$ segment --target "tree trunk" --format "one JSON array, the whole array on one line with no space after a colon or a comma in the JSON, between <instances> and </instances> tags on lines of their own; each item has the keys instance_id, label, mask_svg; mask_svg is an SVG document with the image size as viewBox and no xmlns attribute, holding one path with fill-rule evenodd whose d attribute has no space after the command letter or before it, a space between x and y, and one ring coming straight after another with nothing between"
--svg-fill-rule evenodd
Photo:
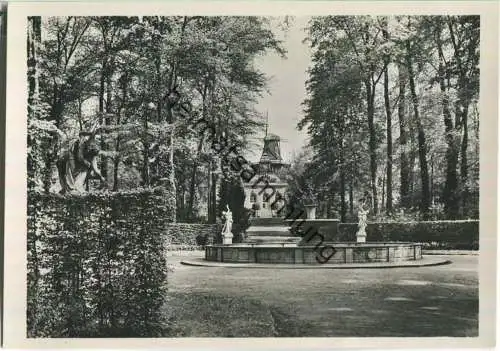
<instances>
[{"instance_id":1,"label":"tree trunk","mask_svg":"<svg viewBox=\"0 0 500 351\"><path fill-rule=\"evenodd\" d=\"M389 86L388 67L386 66L384 73L384 95L387 125L387 153L386 176L386 210L387 214L391 214L393 205L392 196L392 166L393 162L392 137L392 116L390 108L389 90Z\"/></svg>"},{"instance_id":2,"label":"tree trunk","mask_svg":"<svg viewBox=\"0 0 500 351\"><path fill-rule=\"evenodd\" d=\"M194 161L193 169L191 177L189 197L188 203L187 216L188 218L192 218L193 214L193 207L195 194L196 176L197 171L199 163L198 159L200 155L203 145L203 134L199 140L196 159ZM206 97L207 95L208 83L206 79L205 82L204 87L202 95L202 117L206 119Z\"/></svg>"},{"instance_id":3,"label":"tree trunk","mask_svg":"<svg viewBox=\"0 0 500 351\"><path fill-rule=\"evenodd\" d=\"M100 115L99 122L100 126L105 124L104 114L105 110L105 91L106 85L107 63L107 59L103 59L102 65L102 69L100 78L99 101L98 110ZM101 173L103 177L107 180L107 161L105 158L101 158ZM106 150L105 138L103 132L101 132L101 139L100 144L101 150Z\"/></svg>"},{"instance_id":4,"label":"tree trunk","mask_svg":"<svg viewBox=\"0 0 500 351\"><path fill-rule=\"evenodd\" d=\"M468 168L467 159L468 137L468 105L463 107L462 116L462 124L463 132L462 136L461 153L461 162L460 166L462 187L462 199L463 215L467 217L468 207L468 192L469 194L468 185Z\"/></svg>"},{"instance_id":5,"label":"tree trunk","mask_svg":"<svg viewBox=\"0 0 500 351\"><path fill-rule=\"evenodd\" d=\"M346 190L346 184L344 167L343 164L340 170L340 187L341 207L340 220L341 222L345 222L346 218L346 214L347 210L345 194Z\"/></svg>"},{"instance_id":6,"label":"tree trunk","mask_svg":"<svg viewBox=\"0 0 500 351\"><path fill-rule=\"evenodd\" d=\"M459 203L458 180L457 172L458 156L458 145L455 130L451 113L449 106L449 98L448 94L449 88L445 83L446 75L445 71L448 69L445 66L444 57L440 35L440 27L436 33L436 43L440 59L439 64L438 73L440 89L442 96L443 115L445 128L445 138L447 146L446 151L446 177L443 195L444 208L447 218L451 219L455 219L458 217L459 209Z\"/></svg>"},{"instance_id":7,"label":"tree trunk","mask_svg":"<svg viewBox=\"0 0 500 351\"><path fill-rule=\"evenodd\" d=\"M173 106L169 101L166 105L167 115L172 126L170 137L170 142L169 161L170 167L169 182L173 193L174 205L174 222L176 222L177 214L177 190L175 172L174 153L175 155L175 118L173 112ZM178 58L174 57L171 66L171 70L169 75L168 84L168 97L170 94L176 88L177 80L177 72L178 64L177 59ZM187 17L184 17L180 35L180 45L182 45L184 36L185 29L188 21Z\"/></svg>"},{"instance_id":8,"label":"tree trunk","mask_svg":"<svg viewBox=\"0 0 500 351\"><path fill-rule=\"evenodd\" d=\"M169 184L170 182L171 189L174 199L175 204L174 209L174 213L173 220L174 224L177 220L176 221L177 215L177 190L175 174L174 154L175 132L175 128L173 124L172 127L170 138L170 151L169 155L170 171Z\"/></svg>"},{"instance_id":9,"label":"tree trunk","mask_svg":"<svg viewBox=\"0 0 500 351\"><path fill-rule=\"evenodd\" d=\"M119 171L120 159L119 155L116 155L113 161L113 191L118 191L119 187ZM119 152L120 144L120 136L117 136L115 147L116 152Z\"/></svg>"},{"instance_id":10,"label":"tree trunk","mask_svg":"<svg viewBox=\"0 0 500 351\"><path fill-rule=\"evenodd\" d=\"M323 203L322 205L322 209L321 214L323 217L320 218L332 218L333 216L333 208L330 197L327 197ZM323 212L324 214L326 216L323 216Z\"/></svg>"},{"instance_id":11,"label":"tree trunk","mask_svg":"<svg viewBox=\"0 0 500 351\"><path fill-rule=\"evenodd\" d=\"M221 166L221 162L220 158L217 158L216 162L217 168L213 182L213 206L214 210L213 217L213 223L216 223L217 214L218 214L216 210L217 206L220 202L220 189L222 177Z\"/></svg>"},{"instance_id":12,"label":"tree trunk","mask_svg":"<svg viewBox=\"0 0 500 351\"><path fill-rule=\"evenodd\" d=\"M108 65L108 70L106 74L106 105L105 107L106 111L106 115L104 119L105 125L109 126L113 123L112 120L111 115L113 112L113 90L111 78L112 74L112 64L109 60ZM106 164L106 170L108 171L110 167L108 167L110 163L108 157L101 156L103 164ZM113 168L113 178L117 177L117 173ZM106 187L109 181L109 179L105 175L106 183ZM108 149L108 145L106 145L106 150ZM113 186L114 188L114 183Z\"/></svg>"},{"instance_id":13,"label":"tree trunk","mask_svg":"<svg viewBox=\"0 0 500 351\"><path fill-rule=\"evenodd\" d=\"M371 186L372 196L372 201L373 211L376 215L378 212L378 205L376 175L377 171L376 154L376 135L374 121L374 101L375 93L374 88L369 80L365 80L365 84L367 100L367 112L369 132L369 143L370 165Z\"/></svg>"},{"instance_id":14,"label":"tree trunk","mask_svg":"<svg viewBox=\"0 0 500 351\"><path fill-rule=\"evenodd\" d=\"M337 143L339 151L339 157L338 161L339 163L338 169L340 173L340 198L341 202L340 219L341 222L345 222L346 218L347 209L346 198L346 177L345 144L345 130L346 128L344 119L340 119L338 126L338 139ZM332 162L335 162L334 157L333 158ZM347 116L347 110L346 113Z\"/></svg>"},{"instance_id":15,"label":"tree trunk","mask_svg":"<svg viewBox=\"0 0 500 351\"><path fill-rule=\"evenodd\" d=\"M142 183L144 187L149 187L150 183L149 170L149 143L147 139L148 137L148 112L150 111L146 111L144 117L144 122L143 126L144 130L143 139L142 144L143 142L143 156L142 179Z\"/></svg>"},{"instance_id":16,"label":"tree trunk","mask_svg":"<svg viewBox=\"0 0 500 351\"><path fill-rule=\"evenodd\" d=\"M415 167L417 160L418 141L416 140L416 136L417 132L415 127L414 114L410 112L408 120L409 124L409 141L410 139L409 148L409 192L408 205L410 208L415 207L415 186L418 177L416 176Z\"/></svg>"},{"instance_id":17,"label":"tree trunk","mask_svg":"<svg viewBox=\"0 0 500 351\"><path fill-rule=\"evenodd\" d=\"M216 192L217 188L216 183L217 185L217 174L213 171L214 165L213 161L211 159L209 169L209 185L208 189L209 193L209 197L208 206L209 210L208 217L209 223L216 223L217 212L216 201L217 196Z\"/></svg>"},{"instance_id":18,"label":"tree trunk","mask_svg":"<svg viewBox=\"0 0 500 351\"><path fill-rule=\"evenodd\" d=\"M388 68L390 61L389 55L385 55L384 60L385 65L384 74L384 98L386 114L386 119L387 127L386 125L387 151L386 176L386 213L389 214L392 212L393 203L392 194L392 169L393 159L392 136L392 113L390 105L389 88L389 79ZM387 23L386 21L384 27L382 31L386 42L389 42L389 34L387 28Z\"/></svg>"},{"instance_id":19,"label":"tree trunk","mask_svg":"<svg viewBox=\"0 0 500 351\"><path fill-rule=\"evenodd\" d=\"M401 205L408 208L409 202L408 203L410 179L410 172L408 156L408 134L407 123L405 114L406 102L406 85L407 77L404 65L400 64L398 66L399 95L398 112L400 135L400 191Z\"/></svg>"},{"instance_id":20,"label":"tree trunk","mask_svg":"<svg viewBox=\"0 0 500 351\"><path fill-rule=\"evenodd\" d=\"M207 169L207 222L211 224L212 213L212 209L211 207L212 203L211 199L212 195L211 191L212 177L211 173L212 174L211 170L212 166L212 162L210 159Z\"/></svg>"},{"instance_id":21,"label":"tree trunk","mask_svg":"<svg viewBox=\"0 0 500 351\"><path fill-rule=\"evenodd\" d=\"M159 89L160 91L157 92L158 95L157 100L157 121L160 122L162 121L163 99L163 95L162 97L161 89ZM162 79L161 68L161 59L160 54L162 53L158 53L158 55L155 59L155 63L156 73L158 85L160 88ZM170 109L169 115L170 117L169 116L170 122L172 119L172 113Z\"/></svg>"},{"instance_id":22,"label":"tree trunk","mask_svg":"<svg viewBox=\"0 0 500 351\"><path fill-rule=\"evenodd\" d=\"M409 76L410 91L414 113L414 118L417 126L418 136L418 144L419 150L418 150L422 188L422 192L420 208L425 221L428 217L430 202L429 179L427 157L426 142L424 130L419 115L419 104L415 86L415 78L412 63L412 56L410 42L407 40L407 65Z\"/></svg>"},{"instance_id":23,"label":"tree trunk","mask_svg":"<svg viewBox=\"0 0 500 351\"><path fill-rule=\"evenodd\" d=\"M189 220L193 217L193 208L196 189L195 190L196 184L196 176L198 169L199 162L197 158L201 156L200 155L202 148L203 143L203 139L200 139L198 146L197 153L197 157L194 161L193 166L193 170L191 176L189 191L189 197L187 207L187 211L186 215Z\"/></svg>"},{"instance_id":24,"label":"tree trunk","mask_svg":"<svg viewBox=\"0 0 500 351\"><path fill-rule=\"evenodd\" d=\"M381 208L383 209L385 205L385 201L386 179L386 175L387 171L384 169L382 180L381 198ZM385 212L388 213L388 211Z\"/></svg>"},{"instance_id":25,"label":"tree trunk","mask_svg":"<svg viewBox=\"0 0 500 351\"><path fill-rule=\"evenodd\" d=\"M430 173L430 197L431 203L434 207L434 154L431 154L430 159L431 172Z\"/></svg>"},{"instance_id":26,"label":"tree trunk","mask_svg":"<svg viewBox=\"0 0 500 351\"><path fill-rule=\"evenodd\" d=\"M352 217L354 214L354 205L353 184L352 177L349 186L349 212Z\"/></svg>"},{"instance_id":27,"label":"tree trunk","mask_svg":"<svg viewBox=\"0 0 500 351\"><path fill-rule=\"evenodd\" d=\"M479 57L476 51L480 41L478 29L480 28L479 18L469 24L467 31L469 41L466 46L466 50L460 50L460 46L464 44L456 35L456 29L455 24L464 31L465 26L458 21L453 17L447 16L447 24L453 49L453 55L458 73L458 97L456 115L460 117L456 123L456 128L460 125L463 131L460 152L461 160L460 167L460 171L462 191L462 201L463 215L466 215L468 204L468 187L467 183L468 173L467 158L468 136L468 111L471 98L477 89L474 85L473 79L474 75L472 67L468 68L470 62L475 62L479 63ZM471 69L471 75L468 74Z\"/></svg>"},{"instance_id":28,"label":"tree trunk","mask_svg":"<svg viewBox=\"0 0 500 351\"><path fill-rule=\"evenodd\" d=\"M117 154L113 160L113 191L118 191L119 185L118 173L118 169L120 166L120 142L121 140L120 135L117 135L116 140L115 146L115 150ZM119 125L120 123L120 114L118 113L116 124Z\"/></svg>"},{"instance_id":29,"label":"tree trunk","mask_svg":"<svg viewBox=\"0 0 500 351\"><path fill-rule=\"evenodd\" d=\"M115 150L117 154L114 159L114 164L113 187L113 191L118 191L119 185L119 171L118 173L120 162L120 145L121 139L118 133L115 146ZM117 111L117 116L116 125L121 125L121 114L126 102L127 96L127 87L128 81L124 81L122 88L121 105Z\"/></svg>"}]
</instances>

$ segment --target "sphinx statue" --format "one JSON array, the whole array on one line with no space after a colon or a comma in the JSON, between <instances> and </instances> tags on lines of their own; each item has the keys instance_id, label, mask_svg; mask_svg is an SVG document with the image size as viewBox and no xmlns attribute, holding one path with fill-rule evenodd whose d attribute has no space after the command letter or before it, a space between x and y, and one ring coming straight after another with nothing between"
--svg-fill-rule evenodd
<instances>
[{"instance_id":1,"label":"sphinx statue","mask_svg":"<svg viewBox=\"0 0 500 351\"><path fill-rule=\"evenodd\" d=\"M92 133L88 132L80 132L78 139L69 140L61 150L60 155L56 163L61 187L60 194L85 191L85 185L89 178L94 174L98 176L104 185L105 180L99 171L97 163L100 152L99 146L95 138L96 130Z\"/></svg>"}]
</instances>

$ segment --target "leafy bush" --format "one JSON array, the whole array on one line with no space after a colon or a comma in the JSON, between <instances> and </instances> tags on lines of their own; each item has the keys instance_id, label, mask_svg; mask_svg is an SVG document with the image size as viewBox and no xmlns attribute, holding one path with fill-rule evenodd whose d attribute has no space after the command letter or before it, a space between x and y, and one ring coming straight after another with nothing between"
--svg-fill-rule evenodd
<instances>
[{"instance_id":1,"label":"leafy bush","mask_svg":"<svg viewBox=\"0 0 500 351\"><path fill-rule=\"evenodd\" d=\"M419 208L407 208L403 209L396 210L389 214L382 212L375 216L375 215L368 214L369 220L372 222L416 222L421 221L422 214L420 212ZM354 219L354 221L358 221L357 215Z\"/></svg>"},{"instance_id":2,"label":"leafy bush","mask_svg":"<svg viewBox=\"0 0 500 351\"><path fill-rule=\"evenodd\" d=\"M208 238L206 235L198 234L196 237L196 242L197 246L205 246L207 244Z\"/></svg>"},{"instance_id":3,"label":"leafy bush","mask_svg":"<svg viewBox=\"0 0 500 351\"><path fill-rule=\"evenodd\" d=\"M165 226L165 234L168 240L171 245L182 245L195 247L198 246L203 246L210 241L216 241L218 236L222 230L222 226L219 224L207 224L185 223L170 223Z\"/></svg>"},{"instance_id":4,"label":"leafy bush","mask_svg":"<svg viewBox=\"0 0 500 351\"><path fill-rule=\"evenodd\" d=\"M426 248L452 249L460 249L477 250L479 247L479 220L461 220L459 221L438 221L416 222L373 222L367 224L367 241L406 241L426 243ZM356 241L357 224L353 223L340 223L338 233L338 241Z\"/></svg>"},{"instance_id":5,"label":"leafy bush","mask_svg":"<svg viewBox=\"0 0 500 351\"><path fill-rule=\"evenodd\" d=\"M165 324L159 311L164 303L167 279L165 225L173 219L173 208L172 197L169 191L144 191L139 192L104 194L87 194L80 196L64 196L29 192L28 197L28 284L27 337L87 337L156 336L162 335Z\"/></svg>"}]
</instances>

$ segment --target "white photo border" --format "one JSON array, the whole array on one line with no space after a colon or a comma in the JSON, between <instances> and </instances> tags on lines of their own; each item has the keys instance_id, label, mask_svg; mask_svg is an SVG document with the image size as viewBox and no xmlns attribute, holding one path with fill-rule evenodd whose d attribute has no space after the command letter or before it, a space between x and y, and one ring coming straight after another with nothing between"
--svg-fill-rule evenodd
<instances>
[{"instance_id":1,"label":"white photo border","mask_svg":"<svg viewBox=\"0 0 500 351\"><path fill-rule=\"evenodd\" d=\"M493 347L495 340L497 216L498 68L498 3L494 1L485 2L445 1L362 1L349 2L335 1L328 2L308 1L257 1L251 2L203 1L138 2L35 2L9 3L8 9L6 139L5 172L5 224L4 305L3 334L5 347L29 349L38 348L144 348L155 347L184 348L261 348L269 349L370 348L438 348ZM27 92L26 33L28 16L56 16L117 15L196 15L252 15L273 16L336 15L373 15L476 14L481 16L480 66L481 70L480 93L480 224L479 287L479 336L471 338L408 338L294 338L196 338L56 339L28 339L26 335L26 289L27 255L26 244L27 228L26 224L27 176L26 158L27 152Z\"/></svg>"}]
</instances>

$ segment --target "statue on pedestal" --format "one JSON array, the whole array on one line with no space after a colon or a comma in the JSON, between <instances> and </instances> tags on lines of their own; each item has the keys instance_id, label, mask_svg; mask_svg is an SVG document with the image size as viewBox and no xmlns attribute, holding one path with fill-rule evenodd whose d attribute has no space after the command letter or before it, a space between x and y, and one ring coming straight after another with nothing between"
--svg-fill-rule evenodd
<instances>
[{"instance_id":1,"label":"statue on pedestal","mask_svg":"<svg viewBox=\"0 0 500 351\"><path fill-rule=\"evenodd\" d=\"M366 242L366 233L367 219L368 209L365 209L365 202L361 202L359 207L358 210L358 220L359 218L358 226L358 230L356 234L356 240L358 243L362 243Z\"/></svg>"},{"instance_id":2,"label":"statue on pedestal","mask_svg":"<svg viewBox=\"0 0 500 351\"><path fill-rule=\"evenodd\" d=\"M222 232L223 242L223 244L232 244L233 235L232 232L232 224L233 222L232 213L230 210L228 205L226 205L227 211L223 211L223 216L225 219L225 221Z\"/></svg>"},{"instance_id":3,"label":"statue on pedestal","mask_svg":"<svg viewBox=\"0 0 500 351\"><path fill-rule=\"evenodd\" d=\"M80 132L79 139L70 141L61 151L60 156L56 162L61 188L60 193L65 194L69 192L85 192L84 187L92 173L96 174L104 185L105 180L98 169L97 162L100 151L99 145L95 139L95 132L91 133L87 132Z\"/></svg>"}]
</instances>

